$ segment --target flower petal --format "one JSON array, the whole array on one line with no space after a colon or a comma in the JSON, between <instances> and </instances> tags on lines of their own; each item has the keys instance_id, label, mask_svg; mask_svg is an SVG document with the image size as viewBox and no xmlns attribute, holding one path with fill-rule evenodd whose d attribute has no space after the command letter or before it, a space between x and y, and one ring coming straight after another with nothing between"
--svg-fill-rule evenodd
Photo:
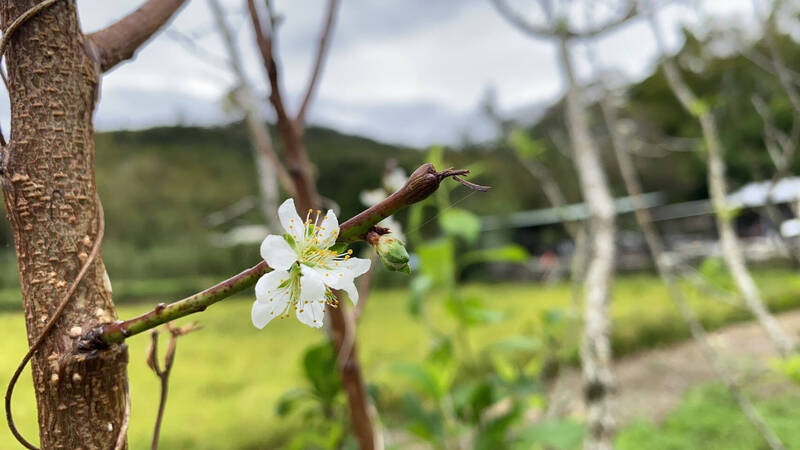
<instances>
[{"instance_id":1,"label":"flower petal","mask_svg":"<svg viewBox=\"0 0 800 450\"><path fill-rule=\"evenodd\" d=\"M263 241L260 248L260 252L263 259L268 263L270 267L276 270L284 271L290 268L293 263L297 260L297 255L295 251L286 241L282 236L274 235L269 235Z\"/></svg>"},{"instance_id":2,"label":"flower petal","mask_svg":"<svg viewBox=\"0 0 800 450\"><path fill-rule=\"evenodd\" d=\"M305 226L304 222L297 213L293 198L289 198L281 204L278 210L279 219L284 230L294 238L297 243L302 242L304 238Z\"/></svg>"},{"instance_id":3,"label":"flower petal","mask_svg":"<svg viewBox=\"0 0 800 450\"><path fill-rule=\"evenodd\" d=\"M279 288L282 283L290 278L290 275L288 271L280 270L273 270L260 277L255 286L255 292L257 301L264 303L268 303L275 300L276 296L289 296L289 287Z\"/></svg>"},{"instance_id":4,"label":"flower petal","mask_svg":"<svg viewBox=\"0 0 800 450\"><path fill-rule=\"evenodd\" d=\"M290 302L290 294L288 288L280 288L279 285L289 277L289 273L284 271L272 271L261 277L256 284L255 290L257 299L253 304L251 312L251 319L254 326L262 330L272 319L280 316L286 308Z\"/></svg>"},{"instance_id":5,"label":"flower petal","mask_svg":"<svg viewBox=\"0 0 800 450\"><path fill-rule=\"evenodd\" d=\"M357 288L352 281L344 284L341 288L341 290L345 291L348 295L354 305L357 305L359 298L359 293Z\"/></svg>"},{"instance_id":6,"label":"flower petal","mask_svg":"<svg viewBox=\"0 0 800 450\"><path fill-rule=\"evenodd\" d=\"M339 227L337 218L335 214L332 210L329 210L323 220L317 233L317 239L319 247L326 249L333 245L338 237L339 231Z\"/></svg>"},{"instance_id":7,"label":"flower petal","mask_svg":"<svg viewBox=\"0 0 800 450\"><path fill-rule=\"evenodd\" d=\"M334 289L346 289L346 286L353 285L353 279L365 273L369 270L371 263L370 259L356 258L350 258L347 260L327 263L325 269L320 269L325 284Z\"/></svg>"},{"instance_id":8,"label":"flower petal","mask_svg":"<svg viewBox=\"0 0 800 450\"><path fill-rule=\"evenodd\" d=\"M305 265L301 265L300 294L297 305L297 317L302 323L315 328L322 327L325 307L325 297L326 289L322 278L317 271Z\"/></svg>"}]
</instances>

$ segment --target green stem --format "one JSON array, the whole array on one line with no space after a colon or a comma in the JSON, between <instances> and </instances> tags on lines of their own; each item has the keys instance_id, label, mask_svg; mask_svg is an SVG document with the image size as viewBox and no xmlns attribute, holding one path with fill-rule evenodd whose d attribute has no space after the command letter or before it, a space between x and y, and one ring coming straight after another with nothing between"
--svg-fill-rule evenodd
<instances>
[{"instance_id":1,"label":"green stem","mask_svg":"<svg viewBox=\"0 0 800 450\"><path fill-rule=\"evenodd\" d=\"M84 334L80 339L78 349L85 352L107 348L109 345L121 342L127 338L171 321L194 313L203 311L209 306L253 286L260 277L271 270L264 260L256 265L199 293L167 305L163 303L157 305L155 309L132 319L101 325ZM402 188L380 203L364 211L341 225L338 241L347 243L365 239L367 233L380 221L401 209L424 199L436 191L443 178L466 174L466 170L446 170L438 173L431 164L424 164L413 173Z\"/></svg>"}]
</instances>

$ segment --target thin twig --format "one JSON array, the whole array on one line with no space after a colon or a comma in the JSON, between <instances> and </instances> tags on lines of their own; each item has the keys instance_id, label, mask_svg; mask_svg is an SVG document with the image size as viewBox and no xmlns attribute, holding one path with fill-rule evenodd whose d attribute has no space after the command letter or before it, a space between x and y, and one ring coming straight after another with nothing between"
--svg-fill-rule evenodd
<instances>
[{"instance_id":1,"label":"thin twig","mask_svg":"<svg viewBox=\"0 0 800 450\"><path fill-rule=\"evenodd\" d=\"M151 445L151 450L157 450L159 441L161 427L163 420L165 408L167 400L169 379L173 365L177 342L178 337L179 337L200 329L197 323L193 322L183 327L177 328L168 323L165 326L170 333L170 338L164 360L164 369L162 370L159 365L157 352L158 344L158 330L154 329L151 333L151 342L146 360L148 365L160 379L160 394L156 420Z\"/></svg>"},{"instance_id":2,"label":"thin twig","mask_svg":"<svg viewBox=\"0 0 800 450\"><path fill-rule=\"evenodd\" d=\"M14 388L21 373L33 355L40 347L49 333L54 327L67 305L72 296L98 254L104 233L104 214L101 202L98 195L96 196L98 231L91 251L78 274L52 316L46 324L43 329L17 367L8 384L5 397L5 410L6 416L10 430L16 439L25 447L30 450L40 450L24 438L17 429L13 419L11 406Z\"/></svg>"},{"instance_id":3,"label":"thin twig","mask_svg":"<svg viewBox=\"0 0 800 450\"><path fill-rule=\"evenodd\" d=\"M333 26L339 1L337 0L329 0L323 29L320 36L311 76L308 83L302 103L295 118L295 122L299 125L304 123L307 110L314 93L317 83L327 52L329 39Z\"/></svg>"}]
</instances>

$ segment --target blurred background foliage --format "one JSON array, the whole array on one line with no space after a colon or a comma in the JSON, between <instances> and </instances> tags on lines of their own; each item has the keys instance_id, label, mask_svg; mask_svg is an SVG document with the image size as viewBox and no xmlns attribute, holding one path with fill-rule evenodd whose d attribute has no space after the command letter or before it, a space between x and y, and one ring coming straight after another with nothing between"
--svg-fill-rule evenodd
<instances>
[{"instance_id":1,"label":"blurred background foliage","mask_svg":"<svg viewBox=\"0 0 800 450\"><path fill-rule=\"evenodd\" d=\"M113 280L219 277L247 267L258 257L255 246L212 247L209 233L242 224L263 222L256 210L211 231L206 218L245 197L257 195L256 173L243 123L217 127L167 127L136 131L103 132L96 135L97 184L104 203L108 230L102 251ZM736 122L736 127L720 127L727 152L728 173L732 189L754 179L767 179L775 168L762 144L763 122L752 106L751 97L757 94L766 101L777 125L787 130L792 124L792 110L776 79L740 53L710 53L709 47L722 38L712 31L701 39L685 30L686 43L678 55L688 81L718 115L720 122ZM707 198L705 162L696 121L682 111L659 71L626 89L624 117L640 138L636 160L646 192L662 192L669 203ZM307 144L317 175L320 192L340 206L340 217L347 218L362 210L358 194L366 188L378 186L386 160L393 159L408 172L426 160L426 150L389 144L313 126L307 130ZM458 209L447 212L445 219L457 220L458 210L470 210L478 216L547 207L547 202L536 183L503 138L494 143L470 143L441 149L451 166L479 169L474 181L492 186L491 198L458 191L450 201L458 203ZM575 174L564 142L566 134L562 122L562 101L547 109L536 123L523 128L537 147L533 151L559 181L569 202L579 201ZM0 225L0 288L17 285L12 236L5 220ZM591 118L616 196L624 193L598 107L594 107ZM535 243L518 230L498 239L526 243L531 251L549 247L565 237L560 231L539 234ZM784 34L778 41L787 62L800 59L800 48ZM176 281L176 293L190 290ZM622 226L633 227L633 222L622 219ZM752 47L764 54L760 41Z\"/></svg>"}]
</instances>

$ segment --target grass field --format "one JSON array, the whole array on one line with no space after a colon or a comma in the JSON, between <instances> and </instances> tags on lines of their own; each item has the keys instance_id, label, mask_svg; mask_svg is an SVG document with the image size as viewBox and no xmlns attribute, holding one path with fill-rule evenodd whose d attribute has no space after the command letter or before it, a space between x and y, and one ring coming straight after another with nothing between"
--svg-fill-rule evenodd
<instances>
[{"instance_id":1,"label":"grass field","mask_svg":"<svg viewBox=\"0 0 800 450\"><path fill-rule=\"evenodd\" d=\"M763 439L741 412L725 387L717 384L696 387L686 395L679 406L667 416L661 425L640 423L629 426L620 433L617 440L617 449L622 450L673 450L694 449L717 450L747 450L767 448ZM756 407L761 416L782 441L787 449L800 449L800 429L796 426L800 419L800 411L796 406L800 400L796 393L777 393L767 396L752 392L748 392L749 397L755 400Z\"/></svg>"},{"instance_id":2,"label":"grass field","mask_svg":"<svg viewBox=\"0 0 800 450\"><path fill-rule=\"evenodd\" d=\"M194 317L205 328L179 341L162 436L162 449L244 449L271 448L297 429L296 425L277 417L274 411L275 401L283 392L302 383L299 359L305 347L323 339L323 334L291 320L279 321L260 331L252 327L249 316L251 300L248 296L227 300ZM427 333L407 314L407 295L403 289L373 292L359 326L359 348L366 376L372 382L387 385L392 381L386 367L389 362L416 360L426 351ZM650 275L622 277L615 285L613 309L615 348L624 353L685 338L687 333L660 283ZM469 336L474 349L504 336L536 333L540 313L550 308L566 308L570 301L569 285L496 284L467 286L467 290L484 298L488 304L506 316L502 322L474 330ZM133 449L148 448L158 395L157 380L144 363L145 353L149 340L146 335L130 338L130 388L132 399L130 442ZM0 325L4 338L0 342L0 383L3 387L25 349L24 320L19 312L0 313ZM800 278L788 271L769 270L757 272L757 279L774 310L800 306ZM741 308L691 294L691 299L706 324L714 327L748 317ZM36 436L35 407L30 376L25 374L15 397L15 415L25 435L32 439ZM120 317L126 318L151 309L151 303L121 306ZM16 448L9 432L3 426L0 430L0 448ZM451 326L442 311L434 308L434 315L444 329Z\"/></svg>"}]
</instances>

